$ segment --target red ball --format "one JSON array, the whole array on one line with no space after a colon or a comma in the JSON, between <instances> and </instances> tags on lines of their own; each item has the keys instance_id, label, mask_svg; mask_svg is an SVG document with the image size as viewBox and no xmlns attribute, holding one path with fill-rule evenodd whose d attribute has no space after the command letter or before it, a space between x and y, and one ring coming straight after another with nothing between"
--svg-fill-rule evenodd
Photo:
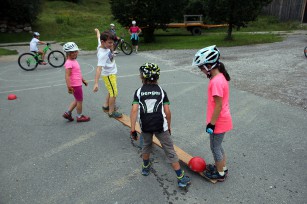
<instances>
[{"instance_id":1,"label":"red ball","mask_svg":"<svg viewBox=\"0 0 307 204\"><path fill-rule=\"evenodd\" d=\"M193 157L189 162L188 165L190 169L196 172L203 172L206 168L206 163L204 159L198 156L195 156L197 157Z\"/></svg>"},{"instance_id":2,"label":"red ball","mask_svg":"<svg viewBox=\"0 0 307 204\"><path fill-rule=\"evenodd\" d=\"M8 96L8 100L14 100L18 97L14 94L9 94Z\"/></svg>"}]
</instances>

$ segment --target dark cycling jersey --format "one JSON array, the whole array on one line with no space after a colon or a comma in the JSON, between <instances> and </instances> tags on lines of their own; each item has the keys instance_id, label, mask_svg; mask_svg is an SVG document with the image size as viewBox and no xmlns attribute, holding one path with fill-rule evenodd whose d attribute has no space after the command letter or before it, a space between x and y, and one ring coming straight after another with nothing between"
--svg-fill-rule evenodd
<instances>
[{"instance_id":1,"label":"dark cycling jersey","mask_svg":"<svg viewBox=\"0 0 307 204\"><path fill-rule=\"evenodd\" d=\"M133 104L139 104L139 116L141 128L143 132L148 132L153 133L162 132L168 130L168 125L166 119L163 104L170 104L166 93L159 85L155 84L144 84L142 87L136 90L134 95Z\"/></svg>"}]
</instances>

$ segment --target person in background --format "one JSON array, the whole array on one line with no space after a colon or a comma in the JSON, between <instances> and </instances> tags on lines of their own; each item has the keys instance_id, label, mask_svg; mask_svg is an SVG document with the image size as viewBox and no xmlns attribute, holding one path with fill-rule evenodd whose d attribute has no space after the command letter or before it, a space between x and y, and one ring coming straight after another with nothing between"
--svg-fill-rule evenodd
<instances>
[{"instance_id":1,"label":"person in background","mask_svg":"<svg viewBox=\"0 0 307 204\"><path fill-rule=\"evenodd\" d=\"M33 35L33 37L31 41L30 42L30 51L35 53L39 53L41 56L41 61L40 59L39 64L45 65L47 64L44 60L45 54L42 50L38 48L38 44L46 44L48 43L39 40L40 34L38 32L34 32Z\"/></svg>"},{"instance_id":2,"label":"person in background","mask_svg":"<svg viewBox=\"0 0 307 204\"><path fill-rule=\"evenodd\" d=\"M120 38L116 35L115 24L111 23L110 26L110 30L109 30L112 34L113 32L114 38L114 44L113 48L114 54L118 54L120 52L116 50L117 46L120 41Z\"/></svg>"},{"instance_id":3,"label":"person in background","mask_svg":"<svg viewBox=\"0 0 307 204\"><path fill-rule=\"evenodd\" d=\"M141 27L140 29L137 25L136 27L136 21L132 21L132 25L129 29L129 33L131 37L130 38L133 46L136 53L138 53L138 48L139 38L139 34L142 32Z\"/></svg>"}]
</instances>

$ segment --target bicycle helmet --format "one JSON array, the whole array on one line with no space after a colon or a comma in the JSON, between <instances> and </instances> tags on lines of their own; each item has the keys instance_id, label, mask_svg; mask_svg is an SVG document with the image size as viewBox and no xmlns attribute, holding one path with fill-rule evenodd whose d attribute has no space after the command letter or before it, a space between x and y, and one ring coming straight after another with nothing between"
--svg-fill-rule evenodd
<instances>
[{"instance_id":1,"label":"bicycle helmet","mask_svg":"<svg viewBox=\"0 0 307 204\"><path fill-rule=\"evenodd\" d=\"M73 42L66 42L68 43L64 44L63 48L64 52L69 52L78 51L79 49L77 45Z\"/></svg>"},{"instance_id":2,"label":"bicycle helmet","mask_svg":"<svg viewBox=\"0 0 307 204\"><path fill-rule=\"evenodd\" d=\"M133 20L132 23L134 26L136 23L136 21Z\"/></svg>"},{"instance_id":3,"label":"bicycle helmet","mask_svg":"<svg viewBox=\"0 0 307 204\"><path fill-rule=\"evenodd\" d=\"M215 67L220 57L220 52L217 48L216 45L211 45L213 46L206 47L200 50L195 54L192 64L192 66L201 66L207 64L211 64L213 69Z\"/></svg>"},{"instance_id":4,"label":"bicycle helmet","mask_svg":"<svg viewBox=\"0 0 307 204\"><path fill-rule=\"evenodd\" d=\"M41 35L37 32L33 32L33 36L36 37L36 36L40 36Z\"/></svg>"},{"instance_id":5,"label":"bicycle helmet","mask_svg":"<svg viewBox=\"0 0 307 204\"><path fill-rule=\"evenodd\" d=\"M111 27L115 27L115 26L112 22L110 25Z\"/></svg>"},{"instance_id":6,"label":"bicycle helmet","mask_svg":"<svg viewBox=\"0 0 307 204\"><path fill-rule=\"evenodd\" d=\"M160 69L157 64L151 63L146 63L142 65L139 69L139 70L143 77L147 80L154 81L159 79L160 73Z\"/></svg>"}]
</instances>

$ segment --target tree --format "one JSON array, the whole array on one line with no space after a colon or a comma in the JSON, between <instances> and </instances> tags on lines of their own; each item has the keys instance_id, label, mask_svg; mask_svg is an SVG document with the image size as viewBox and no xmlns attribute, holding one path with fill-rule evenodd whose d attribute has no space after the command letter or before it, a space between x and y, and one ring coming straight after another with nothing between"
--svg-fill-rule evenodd
<instances>
[{"instance_id":1,"label":"tree","mask_svg":"<svg viewBox=\"0 0 307 204\"><path fill-rule=\"evenodd\" d=\"M0 10L1 11L0 18L2 19L14 21L17 23L33 23L36 19L40 8L41 2L41 0L3 0L1 9Z\"/></svg>"},{"instance_id":2,"label":"tree","mask_svg":"<svg viewBox=\"0 0 307 204\"><path fill-rule=\"evenodd\" d=\"M255 20L261 11L263 7L269 4L273 0L216 0L207 0L207 5L206 10L208 15L213 21L218 22L224 22L228 23L228 30L226 40L232 40L232 30L234 26L244 26L249 22Z\"/></svg>"},{"instance_id":3,"label":"tree","mask_svg":"<svg viewBox=\"0 0 307 204\"><path fill-rule=\"evenodd\" d=\"M129 26L132 20L136 20L138 26L142 28L143 33L145 42L154 42L154 33L155 29L162 27L161 26L169 23L173 20L182 19L185 5L187 6L188 0L176 0L175 4L173 0L110 0L111 8L112 13L115 19L123 26Z\"/></svg>"}]
</instances>

